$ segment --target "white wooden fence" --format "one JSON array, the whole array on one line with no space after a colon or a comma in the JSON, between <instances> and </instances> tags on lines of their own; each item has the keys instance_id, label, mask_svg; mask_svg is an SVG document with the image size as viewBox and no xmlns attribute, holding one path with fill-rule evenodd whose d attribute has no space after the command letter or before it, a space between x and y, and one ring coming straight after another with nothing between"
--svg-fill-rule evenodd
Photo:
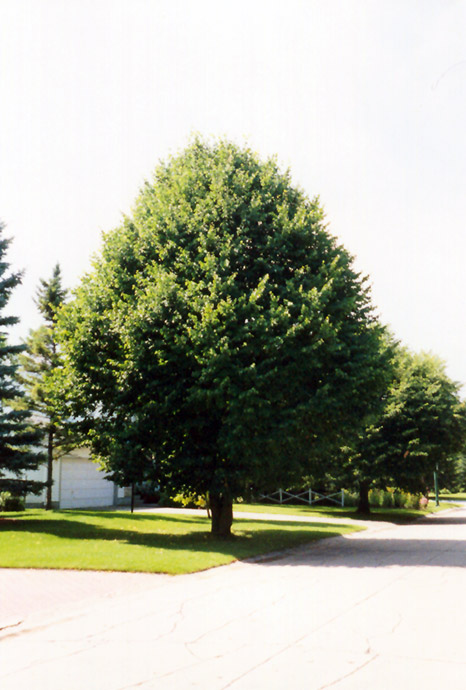
<instances>
[{"instance_id":1,"label":"white wooden fence","mask_svg":"<svg viewBox=\"0 0 466 690\"><path fill-rule=\"evenodd\" d=\"M282 489L279 489L271 494L261 494L258 496L262 499L267 499L280 504L283 504L294 499L310 505L323 500L329 500L344 507L344 489L335 493L326 495L316 492L311 489L306 490L298 494L293 494Z\"/></svg>"}]
</instances>

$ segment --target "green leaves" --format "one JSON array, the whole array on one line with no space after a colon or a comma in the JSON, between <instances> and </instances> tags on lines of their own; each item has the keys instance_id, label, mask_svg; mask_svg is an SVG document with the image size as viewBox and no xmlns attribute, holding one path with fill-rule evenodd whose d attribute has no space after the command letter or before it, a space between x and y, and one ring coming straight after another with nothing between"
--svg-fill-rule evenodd
<instances>
[{"instance_id":1,"label":"green leaves","mask_svg":"<svg viewBox=\"0 0 466 690\"><path fill-rule=\"evenodd\" d=\"M137 478L144 476L144 463L122 449L137 446L149 472L154 473L154 455L159 478L177 488L186 487L201 493L222 473L233 493L242 490L245 484L286 481L301 474L310 457L358 426L381 395L387 358L380 347L382 330L374 318L366 283L352 270L352 258L327 232L318 200L311 201L291 185L289 174L280 172L274 160L261 161L254 153L223 140L209 144L197 138L184 152L158 167L152 183L146 183L135 204L132 217L106 236L102 254L60 318L59 328L66 358L65 367L76 410L92 429L93 446L109 467L127 477L132 465Z\"/></svg>"},{"instance_id":2,"label":"green leaves","mask_svg":"<svg viewBox=\"0 0 466 690\"><path fill-rule=\"evenodd\" d=\"M459 387L446 374L443 362L431 354L411 354L406 350L398 348L393 379L388 388L383 407L378 418L361 436L353 458L353 464L362 478L416 492L427 492L432 483L432 476L437 464L445 477L454 472L455 457L464 447L466 439L466 409L459 396Z\"/></svg>"}]
</instances>

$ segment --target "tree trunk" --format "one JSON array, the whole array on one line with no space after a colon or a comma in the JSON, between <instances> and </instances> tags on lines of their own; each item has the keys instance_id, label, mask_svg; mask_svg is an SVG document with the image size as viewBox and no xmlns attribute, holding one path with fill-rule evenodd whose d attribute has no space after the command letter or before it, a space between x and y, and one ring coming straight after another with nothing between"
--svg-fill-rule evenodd
<instances>
[{"instance_id":1,"label":"tree trunk","mask_svg":"<svg viewBox=\"0 0 466 690\"><path fill-rule=\"evenodd\" d=\"M45 510L51 510L52 506L52 495L53 473L53 463L54 429L50 428L48 432L47 455L47 482L46 495Z\"/></svg>"},{"instance_id":2,"label":"tree trunk","mask_svg":"<svg viewBox=\"0 0 466 690\"><path fill-rule=\"evenodd\" d=\"M369 515L371 511L370 512L369 495L369 483L362 481L359 485L359 505L358 503L357 513L365 515Z\"/></svg>"},{"instance_id":3,"label":"tree trunk","mask_svg":"<svg viewBox=\"0 0 466 690\"><path fill-rule=\"evenodd\" d=\"M231 529L233 518L232 498L229 491L227 490L220 493L210 491L211 530L211 533L215 536L226 538L231 537Z\"/></svg>"}]
</instances>

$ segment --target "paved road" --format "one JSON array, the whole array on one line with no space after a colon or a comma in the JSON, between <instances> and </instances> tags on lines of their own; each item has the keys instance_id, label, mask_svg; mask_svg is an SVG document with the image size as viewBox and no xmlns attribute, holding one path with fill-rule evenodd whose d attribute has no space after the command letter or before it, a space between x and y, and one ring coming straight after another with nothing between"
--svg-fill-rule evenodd
<instances>
[{"instance_id":1,"label":"paved road","mask_svg":"<svg viewBox=\"0 0 466 690\"><path fill-rule=\"evenodd\" d=\"M63 615L68 616L83 605L92 606L99 600L117 597L158 587L171 576L133 573L79 571L16 569L0 569L0 631L22 625L22 629L43 623L44 618L58 619ZM285 514L272 514L273 520L294 521L336 523L342 522L339 518L313 516L298 517ZM136 510L145 513L191 514L197 517L204 514L207 519L207 511L173 508L144 507ZM251 513L237 512L234 516L240 518L266 520L268 516L262 513ZM370 522L371 529L386 529L386 523ZM367 521L350 520L367 528Z\"/></svg>"},{"instance_id":2,"label":"paved road","mask_svg":"<svg viewBox=\"0 0 466 690\"><path fill-rule=\"evenodd\" d=\"M143 582L140 590L131 589L77 608L63 608L53 621L47 618L0 632L0 687L4 690L87 690L172 689L243 690L267 688L361 690L370 689L463 687L466 668L464 625L466 618L465 576L466 556L466 508L406 526L380 529L315 543L278 559L256 563L239 563L190 576L159 577Z\"/></svg>"}]
</instances>

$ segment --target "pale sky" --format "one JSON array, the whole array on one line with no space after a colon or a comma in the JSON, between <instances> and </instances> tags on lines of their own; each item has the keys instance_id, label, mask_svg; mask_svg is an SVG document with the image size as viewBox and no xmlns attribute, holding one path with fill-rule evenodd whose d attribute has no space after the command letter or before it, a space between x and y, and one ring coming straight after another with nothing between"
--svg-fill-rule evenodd
<instances>
[{"instance_id":1,"label":"pale sky","mask_svg":"<svg viewBox=\"0 0 466 690\"><path fill-rule=\"evenodd\" d=\"M91 255L99 249L102 232L115 228L160 159L185 147L192 132L244 141L264 157L276 154L282 166L291 168L293 179L312 197L319 194L332 232L356 258L357 269L370 276L374 302L382 320L404 344L415 350L433 351L446 361L451 378L466 384L465 270L466 230L466 0L101 0L0 0L0 215L14 241L8 256L14 269L25 269L24 281L8 305L22 322L12 335L19 338L41 323L32 299L40 277L49 278L57 260L61 265L65 284L72 288L89 268Z\"/></svg>"}]
</instances>

